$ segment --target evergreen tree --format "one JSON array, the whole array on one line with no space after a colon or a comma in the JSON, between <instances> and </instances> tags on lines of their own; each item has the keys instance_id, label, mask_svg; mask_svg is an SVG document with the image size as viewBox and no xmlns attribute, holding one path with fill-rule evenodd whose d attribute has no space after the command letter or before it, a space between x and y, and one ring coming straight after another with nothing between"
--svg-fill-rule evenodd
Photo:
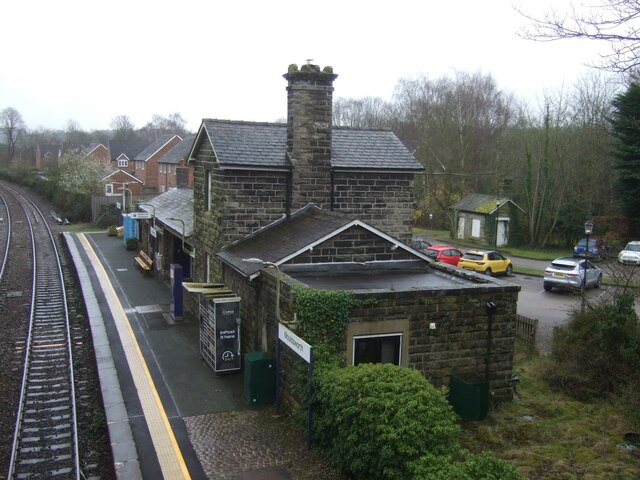
<instances>
[{"instance_id":1,"label":"evergreen tree","mask_svg":"<svg viewBox=\"0 0 640 480\"><path fill-rule=\"evenodd\" d=\"M623 209L628 219L631 233L640 235L640 84L632 83L626 91L616 96L613 102L615 111L611 122L613 129L613 135L616 140L614 154L616 158L615 167L618 172L617 184L619 195Z\"/></svg>"}]
</instances>

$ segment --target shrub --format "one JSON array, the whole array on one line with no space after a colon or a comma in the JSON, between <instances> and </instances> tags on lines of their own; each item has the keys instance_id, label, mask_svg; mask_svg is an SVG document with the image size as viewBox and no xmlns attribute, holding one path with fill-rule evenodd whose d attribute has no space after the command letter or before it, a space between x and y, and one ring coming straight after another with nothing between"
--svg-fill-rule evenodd
<instances>
[{"instance_id":1,"label":"shrub","mask_svg":"<svg viewBox=\"0 0 640 480\"><path fill-rule=\"evenodd\" d=\"M638 326L638 318L634 309L634 296L628 292L616 296L613 303L599 305L585 312L573 312L568 323L556 330L553 341L553 361L550 367L545 373L545 378L549 384L576 399L584 400L609 394L628 384L640 367L640 330Z\"/></svg>"},{"instance_id":2,"label":"shrub","mask_svg":"<svg viewBox=\"0 0 640 480\"><path fill-rule=\"evenodd\" d=\"M514 466L498 458L492 452L484 452L480 454L474 454L464 451L460 453L464 457L458 460L450 455L436 456L429 454L423 456L411 465L413 480L524 480L524 477L519 474Z\"/></svg>"},{"instance_id":3,"label":"shrub","mask_svg":"<svg viewBox=\"0 0 640 480\"><path fill-rule=\"evenodd\" d=\"M336 466L356 478L399 479L409 478L410 462L415 461L426 452L436 455L447 455L459 449L457 439L460 429L456 422L456 416L442 392L434 387L417 370L386 364L363 364L355 367L319 369L316 379L316 409L314 437L327 452Z\"/></svg>"}]
</instances>

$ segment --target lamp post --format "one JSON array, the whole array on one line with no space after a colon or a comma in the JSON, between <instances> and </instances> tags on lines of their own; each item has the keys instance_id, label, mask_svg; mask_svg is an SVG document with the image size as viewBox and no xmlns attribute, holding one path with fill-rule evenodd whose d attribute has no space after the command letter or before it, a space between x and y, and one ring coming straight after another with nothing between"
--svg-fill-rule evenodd
<instances>
[{"instance_id":1,"label":"lamp post","mask_svg":"<svg viewBox=\"0 0 640 480\"><path fill-rule=\"evenodd\" d=\"M589 257L589 237L593 231L594 224L591 220L587 220L584 225L585 239L585 260L582 265L583 265L582 280L582 296L581 311L584 313L586 304L586 287L587 265L587 260Z\"/></svg>"},{"instance_id":2,"label":"lamp post","mask_svg":"<svg viewBox=\"0 0 640 480\"><path fill-rule=\"evenodd\" d=\"M497 250L498 233L499 213L500 203L500 199L496 197L496 210L495 225L494 250Z\"/></svg>"},{"instance_id":3,"label":"lamp post","mask_svg":"<svg viewBox=\"0 0 640 480\"><path fill-rule=\"evenodd\" d=\"M133 202L133 194L131 190L132 189L127 188L128 183L123 183L123 189L122 187L123 193L123 205L122 212L123 214L127 213L126 208L126 192L128 191L130 195L131 201L132 204Z\"/></svg>"},{"instance_id":4,"label":"lamp post","mask_svg":"<svg viewBox=\"0 0 640 480\"><path fill-rule=\"evenodd\" d=\"M280 322L280 295L281 273L277 264L272 262L267 261L254 257L249 258L244 258L241 260L251 263L261 264L265 266L275 268L277 274L276 277L276 302L275 306L276 328L276 339L277 337L277 329ZM262 330L262 350L267 353L267 323L263 321Z\"/></svg>"},{"instance_id":5,"label":"lamp post","mask_svg":"<svg viewBox=\"0 0 640 480\"><path fill-rule=\"evenodd\" d=\"M181 237L182 243L182 249L185 253L189 254L194 253L185 247L185 238L186 230L185 223L182 219L178 218L170 217L166 219L168 220L177 221L181 223L182 229L182 233Z\"/></svg>"}]
</instances>

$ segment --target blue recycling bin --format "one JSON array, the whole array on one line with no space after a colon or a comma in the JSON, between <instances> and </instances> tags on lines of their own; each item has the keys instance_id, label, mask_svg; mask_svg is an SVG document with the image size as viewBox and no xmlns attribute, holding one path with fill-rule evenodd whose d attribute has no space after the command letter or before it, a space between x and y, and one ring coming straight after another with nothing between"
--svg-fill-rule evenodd
<instances>
[{"instance_id":1,"label":"blue recycling bin","mask_svg":"<svg viewBox=\"0 0 640 480\"><path fill-rule=\"evenodd\" d=\"M132 238L137 240L139 235L138 232L138 222L136 219L132 218L127 214L123 214L123 242L126 248L127 244L127 240Z\"/></svg>"}]
</instances>

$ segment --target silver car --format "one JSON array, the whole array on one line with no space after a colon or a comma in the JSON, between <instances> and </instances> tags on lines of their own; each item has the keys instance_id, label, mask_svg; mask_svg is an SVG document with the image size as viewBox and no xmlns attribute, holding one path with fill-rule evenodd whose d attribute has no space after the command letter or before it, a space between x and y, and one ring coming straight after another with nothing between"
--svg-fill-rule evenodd
<instances>
[{"instance_id":1,"label":"silver car","mask_svg":"<svg viewBox=\"0 0 640 480\"><path fill-rule=\"evenodd\" d=\"M602 281L602 270L588 260L581 258L561 257L552 261L550 265L545 270L544 275L543 286L545 291L549 291L553 288L566 289L581 289L583 285L587 288L591 286L595 288L599 288Z\"/></svg>"},{"instance_id":2,"label":"silver car","mask_svg":"<svg viewBox=\"0 0 640 480\"><path fill-rule=\"evenodd\" d=\"M640 241L630 241L626 246L618 255L618 260L621 264L634 265L640 265Z\"/></svg>"}]
</instances>

